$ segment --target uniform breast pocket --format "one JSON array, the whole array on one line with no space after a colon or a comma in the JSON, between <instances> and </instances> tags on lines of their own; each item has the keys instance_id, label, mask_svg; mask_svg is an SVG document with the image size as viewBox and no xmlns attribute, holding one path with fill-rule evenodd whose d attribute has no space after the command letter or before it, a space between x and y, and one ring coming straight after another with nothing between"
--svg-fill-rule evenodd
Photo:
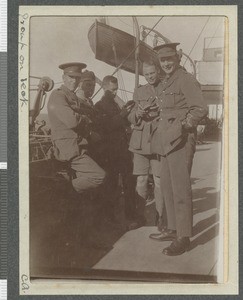
<instances>
[{"instance_id":1,"label":"uniform breast pocket","mask_svg":"<svg viewBox=\"0 0 243 300\"><path fill-rule=\"evenodd\" d=\"M180 93L178 92L176 92L172 91L174 92L169 92L165 94L165 102L164 104L166 108L172 108L177 105L180 100Z\"/></svg>"},{"instance_id":2,"label":"uniform breast pocket","mask_svg":"<svg viewBox=\"0 0 243 300\"><path fill-rule=\"evenodd\" d=\"M131 148L136 150L141 149L142 141L142 135L143 133L142 128L134 127L134 129L133 129L129 144Z\"/></svg>"},{"instance_id":3,"label":"uniform breast pocket","mask_svg":"<svg viewBox=\"0 0 243 300\"><path fill-rule=\"evenodd\" d=\"M140 99L138 102L139 105L144 108L144 107L148 106L149 103L148 103L147 99Z\"/></svg>"}]
</instances>

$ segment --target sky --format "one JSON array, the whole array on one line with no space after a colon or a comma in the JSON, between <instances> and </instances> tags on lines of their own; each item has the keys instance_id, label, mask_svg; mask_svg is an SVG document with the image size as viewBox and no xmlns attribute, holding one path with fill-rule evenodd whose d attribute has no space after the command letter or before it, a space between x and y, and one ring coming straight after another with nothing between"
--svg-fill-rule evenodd
<instances>
[{"instance_id":1,"label":"sky","mask_svg":"<svg viewBox=\"0 0 243 300\"><path fill-rule=\"evenodd\" d=\"M87 69L93 71L101 80L105 76L113 73L114 68L96 59L90 47L87 35L90 27L95 21L94 17L66 17L61 16L57 17L32 17L30 23L30 88L35 89L39 81L31 76L40 77L47 76L51 78L55 84L54 88L58 88L61 84L62 78L62 72L58 67L60 64L68 62L83 62L87 64ZM208 16L164 16L155 29L173 42L180 42L178 48L189 54L193 61L202 59L204 42L206 42L206 46L213 47L223 46L224 40L224 17ZM107 24L134 35L134 30L132 17L124 17L120 16L107 18ZM133 92L135 75L122 70L122 76L126 90ZM162 16L144 17L137 17L139 26L143 25L152 28ZM94 98L94 102L98 101L102 95L102 91ZM127 93L125 101L132 99L132 93ZM145 84L144 78L141 75L139 84ZM34 98L36 92L31 90L30 99ZM147 41L151 46L152 38L148 37ZM100 88L97 84L96 91ZM188 65L188 71L190 71L190 65ZM221 37L212 39L211 37ZM46 112L46 106L43 111Z\"/></svg>"}]
</instances>

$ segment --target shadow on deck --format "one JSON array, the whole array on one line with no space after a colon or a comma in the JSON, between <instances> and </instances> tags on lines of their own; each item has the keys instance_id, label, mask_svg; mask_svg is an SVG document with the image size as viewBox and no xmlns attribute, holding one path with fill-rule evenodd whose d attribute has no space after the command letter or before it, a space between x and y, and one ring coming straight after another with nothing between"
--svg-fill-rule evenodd
<instances>
[{"instance_id":1,"label":"shadow on deck","mask_svg":"<svg viewBox=\"0 0 243 300\"><path fill-rule=\"evenodd\" d=\"M190 251L179 257L172 258L161 255L162 248L167 246L170 242L156 243L148 238L150 233L157 229L154 227L156 212L154 203L146 207L147 226L127 232L124 214L124 202L121 196L116 207L118 222L114 224L106 220L102 211L102 203L85 199L79 199L68 193L68 186L63 185L54 187L50 181L43 178L49 173L47 165L44 169L42 164L31 170L30 199L30 272L32 278L63 278L122 279L151 280L168 282L210 282L215 281L214 273L210 272L217 262L216 244L219 231L219 201L220 197L217 186L216 180L218 172L215 158L209 159L208 147L212 147L210 151L216 156L218 150L217 145L212 143L198 147L195 162L194 174L192 180L194 225ZM41 179L31 175L32 174L44 175ZM183 278L179 278L178 274L183 274Z\"/></svg>"},{"instance_id":2,"label":"shadow on deck","mask_svg":"<svg viewBox=\"0 0 243 300\"><path fill-rule=\"evenodd\" d=\"M63 276L67 277L86 277L99 278L99 276L107 278L122 278L126 272L123 275L115 270L108 271L92 270L93 267L112 250L114 245L126 234L126 226L122 212L122 198L119 204L121 207L116 210L121 213L119 214L120 222L115 224L103 219L100 206L93 202L72 198L71 203L64 197L65 193L62 189L55 195L51 194L52 186L46 183L44 189L38 193L34 192L31 195L30 224L31 248L31 275L33 278L38 277L45 277L58 278ZM199 246L206 244L218 235L219 227L219 217L216 211L219 205L219 194L214 192L212 188L193 189L193 207L194 219L193 236L189 253ZM146 207L146 215L148 222L147 226L154 226L155 214L155 207L154 203ZM171 275L160 274L155 272L154 279L166 281L166 278L171 278ZM141 278L148 276L150 270L143 276L131 270L130 277ZM145 229L142 239L148 240L148 234ZM204 212L215 210L215 212L209 216ZM39 190L33 184L32 186L34 191ZM137 235L136 231L128 233ZM149 279L153 278L150 271ZM199 219L196 218L197 214L201 216ZM205 280L200 277L200 282ZM40 186L40 182L36 184Z\"/></svg>"}]
</instances>

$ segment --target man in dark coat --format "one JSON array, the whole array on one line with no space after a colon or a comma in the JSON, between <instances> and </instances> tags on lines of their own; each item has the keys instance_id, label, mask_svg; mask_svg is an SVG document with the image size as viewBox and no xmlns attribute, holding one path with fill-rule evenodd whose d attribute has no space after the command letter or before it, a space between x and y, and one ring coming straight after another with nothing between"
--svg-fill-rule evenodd
<instances>
[{"instance_id":1,"label":"man in dark coat","mask_svg":"<svg viewBox=\"0 0 243 300\"><path fill-rule=\"evenodd\" d=\"M168 220L168 228L160 234L151 234L150 238L162 241L172 240L171 245L163 250L163 254L171 256L179 255L185 252L189 247L192 234L192 221L193 217L192 210L192 198L190 178L193 157L195 150L195 139L196 127L199 121L207 115L207 106L203 98L199 84L195 78L180 66L176 49L177 43L172 43L155 47L160 61L160 66L166 75L162 82L162 91L159 96L160 114L159 119L154 122L152 132L152 149L153 153L159 154L161 162L161 171L160 175L161 183L161 188L163 192Z\"/></svg>"},{"instance_id":2,"label":"man in dark coat","mask_svg":"<svg viewBox=\"0 0 243 300\"><path fill-rule=\"evenodd\" d=\"M75 93L74 93L79 83L82 74L81 70L87 66L82 63L67 63L59 66L59 68L63 70L64 73L62 78L64 83L61 87L55 90L51 93L47 108L51 127L51 132L54 150L54 154L57 160L70 162L71 168L76 172L76 177L71 181L74 188L78 193L82 193L96 189L101 186L105 178L105 171L87 154L87 140L90 135L90 119L87 115L86 111L82 109L82 106Z\"/></svg>"},{"instance_id":3,"label":"man in dark coat","mask_svg":"<svg viewBox=\"0 0 243 300\"><path fill-rule=\"evenodd\" d=\"M91 71L85 70L82 74L78 88L75 92L78 98L80 104L81 110L89 119L89 123L87 124L87 128L89 131L89 135L87 136L88 146L89 155L93 158L94 150L101 147L102 138L98 131L100 131L99 116L94 108L94 104L91 98L93 94L95 89L96 79L95 74Z\"/></svg>"},{"instance_id":4,"label":"man in dark coat","mask_svg":"<svg viewBox=\"0 0 243 300\"><path fill-rule=\"evenodd\" d=\"M104 92L104 96L95 104L95 108L100 115L101 125L104 141L102 150L97 158L100 165L104 168L107 173L107 186L106 193L107 203L106 212L113 221L115 217L115 203L118 199L119 188L118 186L120 177L123 187L125 202L125 214L127 219L130 220L134 218L134 206L135 188L134 179L132 175L132 163L131 154L128 150L128 143L126 129L129 125L127 120L127 116L133 106L129 104L120 108L118 104L116 103L115 98L118 88L118 83L116 78L112 76L106 76L103 80L102 85Z\"/></svg>"},{"instance_id":5,"label":"man in dark coat","mask_svg":"<svg viewBox=\"0 0 243 300\"><path fill-rule=\"evenodd\" d=\"M158 107L158 96L162 92L160 79L161 73L158 65L153 59L143 62L143 74L147 82L147 84L138 87L135 91L133 97L135 105L131 112L128 116L128 120L133 124L133 129L129 145L129 150L134 153L133 166L133 174L137 176L136 193L137 191L137 213L139 217L141 225L144 225L146 222L144 214L146 200L148 196L148 186L149 174L153 174L154 188L154 193L156 208L159 217L158 222L158 229L161 230L165 224L165 214L163 200L160 187L160 162L157 155L151 153L151 137L152 121L157 118L159 114Z\"/></svg>"}]
</instances>

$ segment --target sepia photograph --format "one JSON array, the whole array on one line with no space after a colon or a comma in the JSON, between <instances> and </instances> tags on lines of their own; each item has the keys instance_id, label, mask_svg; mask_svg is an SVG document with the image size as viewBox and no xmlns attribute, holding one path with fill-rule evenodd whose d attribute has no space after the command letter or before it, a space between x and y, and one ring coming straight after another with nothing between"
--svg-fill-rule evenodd
<instances>
[{"instance_id":1,"label":"sepia photograph","mask_svg":"<svg viewBox=\"0 0 243 300\"><path fill-rule=\"evenodd\" d=\"M58 9L53 13L38 13L38 8L22 7L19 16L19 111L21 127L19 148L21 161L20 174L20 257L28 257L27 262L20 262L21 292L28 294L31 283L56 280L127 282L185 284L219 284L227 281L228 257L227 165L228 103L228 66L229 18L213 9L211 14L190 13L184 14L174 8L174 13L164 13L161 7L147 14L142 13L133 8L132 14L112 13L101 10L84 15L82 6L75 6L73 14Z\"/></svg>"}]
</instances>

